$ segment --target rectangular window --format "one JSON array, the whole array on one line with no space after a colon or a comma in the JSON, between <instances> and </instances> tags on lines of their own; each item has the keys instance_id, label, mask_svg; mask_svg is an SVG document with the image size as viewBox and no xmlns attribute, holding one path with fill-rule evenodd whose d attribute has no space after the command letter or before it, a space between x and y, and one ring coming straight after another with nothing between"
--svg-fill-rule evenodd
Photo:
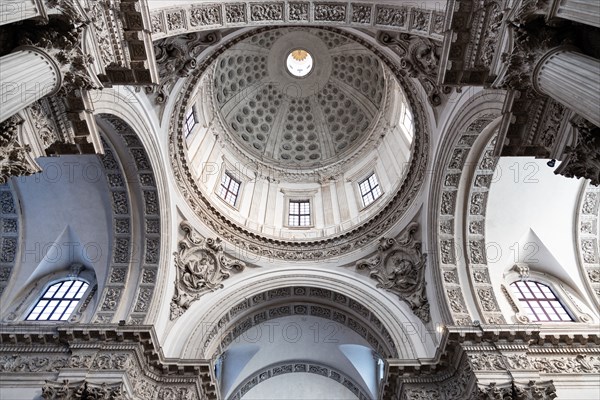
<instances>
[{"instance_id":1,"label":"rectangular window","mask_svg":"<svg viewBox=\"0 0 600 400\"><path fill-rule=\"evenodd\" d=\"M294 227L307 227L311 225L310 204L310 200L290 200L289 205L289 210L288 225Z\"/></svg>"},{"instance_id":2,"label":"rectangular window","mask_svg":"<svg viewBox=\"0 0 600 400\"><path fill-rule=\"evenodd\" d=\"M237 180L231 175L227 172L222 175L221 182L218 193L221 198L231 205L235 206L238 198L241 182Z\"/></svg>"},{"instance_id":3,"label":"rectangular window","mask_svg":"<svg viewBox=\"0 0 600 400\"><path fill-rule=\"evenodd\" d=\"M360 193L362 198L363 204L365 207L369 205L382 195L382 192L375 173L372 173L370 176L361 182L359 184Z\"/></svg>"},{"instance_id":4,"label":"rectangular window","mask_svg":"<svg viewBox=\"0 0 600 400\"><path fill-rule=\"evenodd\" d=\"M186 115L185 122L185 134L186 138L191 134L193 130L197 123L196 116L195 107L192 107L188 112Z\"/></svg>"}]
</instances>

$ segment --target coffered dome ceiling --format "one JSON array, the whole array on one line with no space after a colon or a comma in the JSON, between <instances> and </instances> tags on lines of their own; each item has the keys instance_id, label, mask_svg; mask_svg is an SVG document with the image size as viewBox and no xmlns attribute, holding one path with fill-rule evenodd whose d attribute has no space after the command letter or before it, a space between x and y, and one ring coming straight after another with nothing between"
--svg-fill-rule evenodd
<instances>
[{"instance_id":1,"label":"coffered dome ceiling","mask_svg":"<svg viewBox=\"0 0 600 400\"><path fill-rule=\"evenodd\" d=\"M327 30L303 28L282 28L259 33L249 37L230 48L216 60L213 72L213 102L226 132L242 150L266 162L273 163L281 167L298 169L322 166L341 159L363 144L380 112L386 88L384 68L377 56L353 40Z\"/></svg>"}]
</instances>

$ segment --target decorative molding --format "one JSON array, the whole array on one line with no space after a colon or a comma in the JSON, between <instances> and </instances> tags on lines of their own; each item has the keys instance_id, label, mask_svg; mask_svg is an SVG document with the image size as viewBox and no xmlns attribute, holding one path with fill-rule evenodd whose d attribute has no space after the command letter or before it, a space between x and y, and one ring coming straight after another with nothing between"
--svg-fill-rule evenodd
<instances>
[{"instance_id":1,"label":"decorative molding","mask_svg":"<svg viewBox=\"0 0 600 400\"><path fill-rule=\"evenodd\" d=\"M177 276L175 284L175 292L171 304L171 320L178 318L196 301L203 295L223 287L223 281L229 277L231 272L241 272L246 268L246 264L224 253L220 238L204 238L199 235L188 222L184 221L179 225L184 234L184 238L179 242L178 251L174 253L175 266L177 270Z\"/></svg>"},{"instance_id":2,"label":"decorative molding","mask_svg":"<svg viewBox=\"0 0 600 400\"><path fill-rule=\"evenodd\" d=\"M540 382L531 380L527 383L518 383L514 381L507 385L497 385L495 381L486 386L480 385L477 389L477 398L483 400L504 399L525 400L548 399L553 399L557 397L556 390L552 381Z\"/></svg>"},{"instance_id":3,"label":"decorative molding","mask_svg":"<svg viewBox=\"0 0 600 400\"><path fill-rule=\"evenodd\" d=\"M425 288L426 284L425 279L426 255L421 252L421 242L416 240L416 233L419 225L413 221L396 239L383 237L380 241L377 254L366 259L361 260L356 263L356 270L369 270L369 276L378 281L377 287L387 290L395 294L409 305L414 314L427 324L431 319L429 305Z\"/></svg>"},{"instance_id":4,"label":"decorative molding","mask_svg":"<svg viewBox=\"0 0 600 400\"><path fill-rule=\"evenodd\" d=\"M497 54L504 28L502 23L505 17L504 11L505 7L501 0L490 0L482 2L471 0L450 0L448 3L444 33L443 54L445 54L440 71L439 82L447 85L466 86L479 86L489 83L493 80L493 63L499 58L499 54Z\"/></svg>"},{"instance_id":5,"label":"decorative molding","mask_svg":"<svg viewBox=\"0 0 600 400\"><path fill-rule=\"evenodd\" d=\"M29 145L22 145L19 141L19 130L22 129L23 120L15 115L0 123L0 185L6 184L11 176L27 176L40 171L39 167L30 161L29 153L31 149Z\"/></svg>"},{"instance_id":6,"label":"decorative molding","mask_svg":"<svg viewBox=\"0 0 600 400\"><path fill-rule=\"evenodd\" d=\"M199 64L195 75L190 77L182 90L178 95L176 110L170 120L170 157L176 182L181 193L202 222L224 240L246 251L265 257L287 260L318 260L354 251L379 238L399 220L419 190L425 175L429 143L429 128L426 115L415 87L404 78L402 70L380 51L365 40L334 28L322 28L348 37L368 48L383 61L397 78L413 108L415 128L415 135L411 163L401 186L379 213L349 230L321 240L278 240L250 230L230 220L226 225L222 223L224 217L216 209L203 206L207 201L197 184L187 159L183 129L183 121L187 105L187 101L195 90L202 74L222 52L232 45L252 35L273 28L262 28L259 30L242 35L216 50Z\"/></svg>"},{"instance_id":7,"label":"decorative molding","mask_svg":"<svg viewBox=\"0 0 600 400\"><path fill-rule=\"evenodd\" d=\"M206 351L214 341L219 340L219 348L214 352L222 352L226 350L227 346L254 326L269 320L290 315L311 316L327 319L356 332L368 342L377 353L387 358L398 357L398 349L389 332L380 319L364 305L345 295L331 290L313 287L299 287L284 287L263 292L244 300L233 307L224 315L217 322L203 340L203 347L206 357L212 357Z\"/></svg>"},{"instance_id":8,"label":"decorative molding","mask_svg":"<svg viewBox=\"0 0 600 400\"><path fill-rule=\"evenodd\" d=\"M108 383L96 384L85 381L77 382L70 382L69 380L57 381L50 381L46 380L42 390L42 398L46 400L98 399L125 400L127 397L124 392L122 383L106 384Z\"/></svg>"},{"instance_id":9,"label":"decorative molding","mask_svg":"<svg viewBox=\"0 0 600 400\"><path fill-rule=\"evenodd\" d=\"M600 307L600 199L600 187L592 185L588 181L585 185L580 194L577 218L577 231L576 235L578 246L578 263L583 280L586 284L597 307Z\"/></svg>"},{"instance_id":10,"label":"decorative molding","mask_svg":"<svg viewBox=\"0 0 600 400\"><path fill-rule=\"evenodd\" d=\"M42 329L15 325L8 329L0 329L0 371L5 379L13 379L24 373L36 373L40 379L47 379L42 394L44 399L127 399L132 398L166 400L217 400L217 394L209 360L167 361L158 345L156 334L151 327L123 327L81 324L76 327L47 327ZM85 382L77 378L65 382L68 376L73 376L74 369L77 377L85 376Z\"/></svg>"},{"instance_id":11,"label":"decorative molding","mask_svg":"<svg viewBox=\"0 0 600 400\"><path fill-rule=\"evenodd\" d=\"M12 271L16 263L17 259L21 223L20 216L20 208L16 194L12 190L8 183L0 185L0 299L9 281Z\"/></svg>"},{"instance_id":12,"label":"decorative molding","mask_svg":"<svg viewBox=\"0 0 600 400\"><path fill-rule=\"evenodd\" d=\"M459 128L461 133L456 139L452 148L442 178L439 204L438 225L439 258L441 262L442 283L446 293L450 310L457 325L470 325L471 321L458 277L458 261L466 262L469 273L469 278L474 289L479 310L486 318L489 323L504 323L491 286L484 247L485 219L487 200L487 194L497 159L492 154L497 135L493 136L482 151L475 166L465 169L467 159L475 141L481 133L499 115L493 114L483 114ZM469 179L468 212L463 218L467 228L464 240L467 253L463 260L459 259L458 248L462 248L455 226L461 214L456 209L459 183L464 172L473 172Z\"/></svg>"},{"instance_id":13,"label":"decorative molding","mask_svg":"<svg viewBox=\"0 0 600 400\"><path fill-rule=\"evenodd\" d=\"M240 2L233 4L215 2L214 4L188 5L181 7L169 7L153 10L151 14L152 36L153 40L184 33L222 28L241 27L255 27L273 23L286 24L298 24L316 26L327 24L341 27L370 28L412 33L440 40L443 34L443 24L444 12L427 10L417 7L396 6L388 4L366 4L362 2L349 2L339 3L314 0L276 2Z\"/></svg>"},{"instance_id":14,"label":"decorative molding","mask_svg":"<svg viewBox=\"0 0 600 400\"><path fill-rule=\"evenodd\" d=\"M417 78L420 82L427 94L430 104L435 107L441 105L442 101L442 95L450 93L451 88L444 86L437 85L437 79L440 67L440 60L442 49L441 44L434 40L404 33L380 31L377 36L377 40L382 44L391 48L398 56L400 60L400 65L407 77Z\"/></svg>"},{"instance_id":15,"label":"decorative molding","mask_svg":"<svg viewBox=\"0 0 600 400\"><path fill-rule=\"evenodd\" d=\"M158 70L159 80L158 86L146 86L145 92L154 97L154 101L159 104L165 104L172 89L179 79L189 77L191 73L194 73L197 66L197 59L203 51L210 47L219 43L221 39L221 31L217 31L199 32L167 38L154 42L154 51Z\"/></svg>"},{"instance_id":16,"label":"decorative molding","mask_svg":"<svg viewBox=\"0 0 600 400\"><path fill-rule=\"evenodd\" d=\"M576 140L574 146L567 146L565 149L566 158L557 169L555 173L571 178L585 178L590 179L592 185L600 186L600 128L594 125L581 117L577 116L570 121L576 131Z\"/></svg>"},{"instance_id":17,"label":"decorative molding","mask_svg":"<svg viewBox=\"0 0 600 400\"><path fill-rule=\"evenodd\" d=\"M271 378L292 373L308 373L320 375L333 380L343 385L355 395L358 400L370 400L372 397L368 395L369 390L362 387L353 379L335 368L322 363L316 363L312 361L294 360L283 363L277 363L261 369L255 372L238 385L231 393L227 400L241 400L246 393L259 384Z\"/></svg>"},{"instance_id":18,"label":"decorative molding","mask_svg":"<svg viewBox=\"0 0 600 400\"><path fill-rule=\"evenodd\" d=\"M158 74L154 57L151 33L151 19L148 9L147 0L132 0L111 2L87 0L88 8L91 19L89 29L94 38L93 45L100 62L101 73L97 75L105 86L119 85L146 85L158 83Z\"/></svg>"},{"instance_id":19,"label":"decorative molding","mask_svg":"<svg viewBox=\"0 0 600 400\"><path fill-rule=\"evenodd\" d=\"M127 285L126 279L132 256L136 256L133 261L139 263L141 273L139 274L134 301L128 313L128 322L132 324L142 324L147 314L154 294L160 259L160 206L154 172L145 149L137 135L130 126L118 117L110 114L99 114L99 118L110 126L115 134L114 139L121 140L121 145L127 149L131 161L127 171L133 175L125 177L121 167L115 156L116 152L112 147L106 150L105 154L101 159L105 169L108 185L111 191L113 203L113 230L114 246L112 263L108 274L109 279L101 296L101 307L96 316L95 323L106 323L112 321L119 301ZM141 203L139 210L143 219L143 230L138 238L132 236L130 199L128 193L132 190L138 190ZM135 248L139 249L138 254L131 254Z\"/></svg>"}]
</instances>

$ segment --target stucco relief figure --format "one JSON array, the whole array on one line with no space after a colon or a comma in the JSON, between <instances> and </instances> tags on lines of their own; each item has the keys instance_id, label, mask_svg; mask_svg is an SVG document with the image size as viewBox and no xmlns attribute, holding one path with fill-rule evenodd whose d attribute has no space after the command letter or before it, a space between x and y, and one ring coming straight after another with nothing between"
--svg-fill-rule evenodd
<instances>
[{"instance_id":1,"label":"stucco relief figure","mask_svg":"<svg viewBox=\"0 0 600 400\"><path fill-rule=\"evenodd\" d=\"M198 259L192 260L184 266L186 272L182 275L182 283L192 290L200 290L204 287L209 287L213 284L210 280L218 273L215 260L205 252L198 252Z\"/></svg>"},{"instance_id":2,"label":"stucco relief figure","mask_svg":"<svg viewBox=\"0 0 600 400\"><path fill-rule=\"evenodd\" d=\"M399 257L399 256L395 256L390 259L390 263L393 268L389 276L390 281L394 282L394 286L406 290L412 287L417 284L417 271L416 267L412 261L405 259Z\"/></svg>"},{"instance_id":3,"label":"stucco relief figure","mask_svg":"<svg viewBox=\"0 0 600 400\"><path fill-rule=\"evenodd\" d=\"M175 292L171 305L171 319L175 319L188 309L191 304L206 293L223 287L222 281L228 278L232 270L238 272L243 270L246 265L238 260L224 254L220 239L203 239L185 220L180 226L185 235L179 243L179 251L174 254L177 271L177 278L175 284Z\"/></svg>"},{"instance_id":4,"label":"stucco relief figure","mask_svg":"<svg viewBox=\"0 0 600 400\"><path fill-rule=\"evenodd\" d=\"M415 234L419 224L413 223L397 238L381 238L378 254L360 261L355 265L358 270L368 269L370 277L378 281L377 287L385 289L395 294L401 299L407 302L415 315L425 322L430 321L429 305L425 290L424 270L427 256L421 253L421 243L415 240Z\"/></svg>"}]
</instances>

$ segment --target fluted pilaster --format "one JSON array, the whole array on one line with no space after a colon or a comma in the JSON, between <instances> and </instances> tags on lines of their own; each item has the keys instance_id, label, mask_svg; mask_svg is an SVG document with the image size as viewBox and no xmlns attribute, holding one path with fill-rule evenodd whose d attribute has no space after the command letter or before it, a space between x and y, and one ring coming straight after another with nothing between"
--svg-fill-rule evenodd
<instances>
[{"instance_id":1,"label":"fluted pilaster","mask_svg":"<svg viewBox=\"0 0 600 400\"><path fill-rule=\"evenodd\" d=\"M596 125L600 127L600 61L596 59L574 51L567 47L559 47L551 50L542 57L534 69L532 80L536 90L551 97Z\"/></svg>"},{"instance_id":2,"label":"fluted pilaster","mask_svg":"<svg viewBox=\"0 0 600 400\"><path fill-rule=\"evenodd\" d=\"M61 87L62 79L59 67L53 59L43 51L34 47L23 47L16 51L0 58L0 123L44 96L54 93Z\"/></svg>"},{"instance_id":3,"label":"fluted pilaster","mask_svg":"<svg viewBox=\"0 0 600 400\"><path fill-rule=\"evenodd\" d=\"M551 12L550 17L557 17L568 20L596 27L600 27L600 2L597 0L555 0L555 4Z\"/></svg>"},{"instance_id":4,"label":"fluted pilaster","mask_svg":"<svg viewBox=\"0 0 600 400\"><path fill-rule=\"evenodd\" d=\"M41 17L45 17L46 13L42 5L37 0L2 0L0 7L0 25L3 25L12 23L31 18Z\"/></svg>"}]
</instances>

